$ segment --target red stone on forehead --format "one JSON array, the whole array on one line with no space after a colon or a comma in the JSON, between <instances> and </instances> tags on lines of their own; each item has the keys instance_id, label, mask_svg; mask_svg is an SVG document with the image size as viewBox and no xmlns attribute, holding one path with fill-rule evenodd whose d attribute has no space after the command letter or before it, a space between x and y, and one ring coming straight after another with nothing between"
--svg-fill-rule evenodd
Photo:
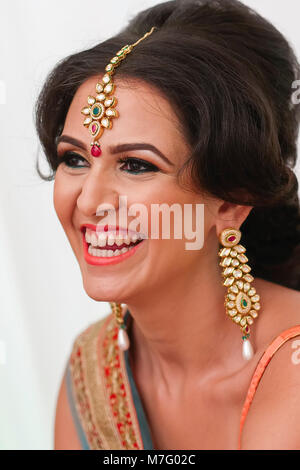
<instances>
[{"instance_id":1,"label":"red stone on forehead","mask_svg":"<svg viewBox=\"0 0 300 470\"><path fill-rule=\"evenodd\" d=\"M235 241L236 237L232 235L232 237L231 235L228 239L229 242L231 242Z\"/></svg>"},{"instance_id":2,"label":"red stone on forehead","mask_svg":"<svg viewBox=\"0 0 300 470\"><path fill-rule=\"evenodd\" d=\"M95 145L93 145L91 149L91 152L92 156L97 157L99 157L100 156L102 152L101 153L101 148L99 146Z\"/></svg>"}]
</instances>

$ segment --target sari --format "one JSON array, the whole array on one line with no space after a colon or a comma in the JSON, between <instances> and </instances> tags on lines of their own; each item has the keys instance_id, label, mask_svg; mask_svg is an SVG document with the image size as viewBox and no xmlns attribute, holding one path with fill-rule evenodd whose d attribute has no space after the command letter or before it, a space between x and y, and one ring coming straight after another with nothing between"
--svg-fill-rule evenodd
<instances>
[{"instance_id":1,"label":"sari","mask_svg":"<svg viewBox=\"0 0 300 470\"><path fill-rule=\"evenodd\" d=\"M136 386L129 360L129 350L121 351L117 345L118 327L115 321L114 315L111 313L104 318L90 325L81 333L74 340L65 370L65 376L68 400L71 412L80 442L83 450L154 450L150 429L138 390ZM242 429L257 387L268 364L275 353L288 339L300 335L300 324L284 331L273 340L261 356L251 380L241 414L239 434L237 449L240 450ZM123 318L128 332L132 319L128 308Z\"/></svg>"}]
</instances>

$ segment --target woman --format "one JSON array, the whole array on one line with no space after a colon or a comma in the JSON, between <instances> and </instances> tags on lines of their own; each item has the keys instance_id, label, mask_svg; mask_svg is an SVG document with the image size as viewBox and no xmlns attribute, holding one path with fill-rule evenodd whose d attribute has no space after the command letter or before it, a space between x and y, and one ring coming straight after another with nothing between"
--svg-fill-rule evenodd
<instances>
[{"instance_id":1,"label":"woman","mask_svg":"<svg viewBox=\"0 0 300 470\"><path fill-rule=\"evenodd\" d=\"M292 170L296 161L296 144L299 122L299 106L291 102L292 84L299 75L299 65L286 39L269 22L236 0L216 1L167 1L139 13L119 34L88 50L73 55L58 64L45 83L37 104L37 130L54 178L54 206L80 267L85 291L94 300L111 302L112 312L99 321L90 325L75 339L58 396L55 427L55 449L300 449L299 353L300 339L300 283L299 262L300 220L297 178ZM203 247L186 250L186 238L141 237L139 241L128 230L123 237L101 238L116 227L111 214L121 212L120 196L127 196L127 206L139 203L149 215L154 204L204 205ZM105 90L104 73L115 87ZM143 227L150 233L150 221L142 216ZM101 208L109 208L105 222ZM110 108L104 123L99 119Z\"/></svg>"}]
</instances>

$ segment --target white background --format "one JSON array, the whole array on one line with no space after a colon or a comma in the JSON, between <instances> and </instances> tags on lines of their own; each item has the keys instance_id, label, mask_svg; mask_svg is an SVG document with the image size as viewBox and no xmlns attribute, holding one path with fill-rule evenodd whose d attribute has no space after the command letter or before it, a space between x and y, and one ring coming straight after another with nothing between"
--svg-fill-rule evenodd
<instances>
[{"instance_id":1,"label":"white background","mask_svg":"<svg viewBox=\"0 0 300 470\"><path fill-rule=\"evenodd\" d=\"M0 3L0 116L1 128L0 153L1 157L0 186L0 355L0 449L52 449L55 406L57 394L62 374L74 337L89 324L104 316L110 311L108 303L96 302L88 297L83 289L79 267L54 211L52 200L53 182L44 182L36 175L34 166L38 149L38 143L33 124L33 105L45 77L59 59L67 55L92 46L119 31L135 13L161 1L116 0L112 2L100 0L42 0L16 0ZM268 19L289 39L300 58L300 39L299 30L300 0L244 0Z\"/></svg>"}]
</instances>

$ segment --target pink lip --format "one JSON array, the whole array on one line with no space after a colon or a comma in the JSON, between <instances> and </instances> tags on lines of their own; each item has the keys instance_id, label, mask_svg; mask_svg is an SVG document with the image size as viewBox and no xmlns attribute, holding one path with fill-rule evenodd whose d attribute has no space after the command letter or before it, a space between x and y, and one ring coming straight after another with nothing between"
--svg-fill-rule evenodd
<instances>
[{"instance_id":1,"label":"pink lip","mask_svg":"<svg viewBox=\"0 0 300 470\"><path fill-rule=\"evenodd\" d=\"M87 263L93 265L97 266L102 265L102 266L116 264L121 262L125 260L134 254L142 244L143 244L144 240L134 247L128 251L117 256L107 257L97 257L92 255L88 253L88 244L85 239L85 227L90 228L95 232L95 226L90 224L86 224L81 226L82 236L84 251L84 257ZM113 229L107 230L97 230L97 232L102 231L111 231L115 230L115 226Z\"/></svg>"}]
</instances>

